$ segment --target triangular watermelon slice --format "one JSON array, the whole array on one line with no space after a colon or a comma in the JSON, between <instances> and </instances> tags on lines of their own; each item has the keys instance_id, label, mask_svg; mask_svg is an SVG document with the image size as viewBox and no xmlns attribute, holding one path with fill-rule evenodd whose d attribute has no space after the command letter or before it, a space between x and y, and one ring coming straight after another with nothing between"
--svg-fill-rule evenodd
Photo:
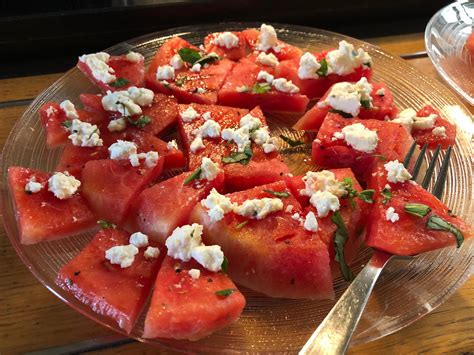
<instances>
[{"instance_id":1,"label":"triangular watermelon slice","mask_svg":"<svg viewBox=\"0 0 474 355\"><path fill-rule=\"evenodd\" d=\"M120 327L128 333L132 330L149 294L165 252L163 249L159 258L144 258L144 248L140 248L131 266L122 269L120 265L111 264L105 257L105 251L114 246L128 245L130 234L119 229L107 228L98 232L84 250L61 268L56 280L56 284L65 290L73 294L79 301L92 308L93 311L101 315L109 317L116 321Z\"/></svg>"},{"instance_id":2,"label":"triangular watermelon slice","mask_svg":"<svg viewBox=\"0 0 474 355\"><path fill-rule=\"evenodd\" d=\"M22 244L34 244L42 241L53 240L73 235L94 227L96 222L96 218L89 208L84 198L78 193L67 199L57 199L52 192L48 191L48 180L51 174L31 169L13 166L8 168L8 180L11 194L14 202L15 216L18 224L20 240ZM43 184L43 188L39 192L33 193L26 193L25 186L29 180L34 178L37 183Z\"/></svg>"},{"instance_id":3,"label":"triangular watermelon slice","mask_svg":"<svg viewBox=\"0 0 474 355\"><path fill-rule=\"evenodd\" d=\"M207 270L194 261L190 261L185 263L167 256L164 260L160 269L156 280L152 298L145 322L143 338L165 338L197 340L209 335L233 323L240 315L245 305L245 299L230 278L223 272L214 273ZM200 277L194 280L187 272L192 269L200 270Z\"/></svg>"}]
</instances>

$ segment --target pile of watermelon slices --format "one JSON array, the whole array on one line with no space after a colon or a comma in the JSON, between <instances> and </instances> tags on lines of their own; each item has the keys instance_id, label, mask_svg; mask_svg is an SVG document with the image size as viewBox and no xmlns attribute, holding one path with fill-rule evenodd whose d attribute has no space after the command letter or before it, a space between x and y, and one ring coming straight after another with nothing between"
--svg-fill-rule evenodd
<instances>
[{"instance_id":1,"label":"pile of watermelon slices","mask_svg":"<svg viewBox=\"0 0 474 355\"><path fill-rule=\"evenodd\" d=\"M131 333L141 312L146 312L144 338L201 339L237 320L246 304L236 284L272 297L299 299L327 299L334 298L333 279L340 275L350 282L353 276L350 266L362 245L401 255L411 255L452 245L460 246L465 238L473 237L473 228L452 214L446 206L416 183L401 163L414 141L431 149L451 146L455 143L456 128L431 106L398 112L388 85L370 80L375 65L367 52L344 41L334 48L318 53L305 52L278 39L275 29L265 24L259 29L209 34L199 48L175 35L159 48L147 69L142 54L131 52L120 56L98 53L80 56L77 67L101 90L100 94L85 93L79 96L83 108L78 108L70 101L44 103L39 112L49 149L63 149L55 172L44 172L22 167L10 167L7 175L22 244L31 244L75 236L90 229L97 232L83 251L61 268L55 283L95 311L114 320L125 331ZM301 115L293 129L313 132L312 162L324 170L294 177L278 151L283 146L288 149L305 143L271 136L266 117L269 112L289 112ZM174 131L179 140L162 140ZM151 295L150 307L142 309ZM310 100L316 103L307 111Z\"/></svg>"}]
</instances>

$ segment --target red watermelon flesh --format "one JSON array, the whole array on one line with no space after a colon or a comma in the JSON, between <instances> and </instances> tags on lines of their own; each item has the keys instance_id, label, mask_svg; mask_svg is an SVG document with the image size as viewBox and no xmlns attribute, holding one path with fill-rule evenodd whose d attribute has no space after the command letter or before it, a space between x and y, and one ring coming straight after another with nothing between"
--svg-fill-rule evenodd
<instances>
[{"instance_id":1,"label":"red watermelon flesh","mask_svg":"<svg viewBox=\"0 0 474 355\"><path fill-rule=\"evenodd\" d=\"M114 223L119 224L124 220L132 202L140 193L145 188L159 177L162 171L163 163L163 158L160 157L156 166L152 168L148 168L144 166L132 167L129 160L93 160L86 163L82 171L82 179L83 195L99 218Z\"/></svg>"},{"instance_id":2,"label":"red watermelon flesh","mask_svg":"<svg viewBox=\"0 0 474 355\"><path fill-rule=\"evenodd\" d=\"M300 48L294 46L284 42L278 39L278 45L281 51L277 52L272 49L266 51L267 54L270 53L274 54L280 61L293 58L298 58L302 52ZM250 50L252 51L257 50L256 48L258 44L260 35L260 31L256 29L247 29L241 32L242 35L245 39Z\"/></svg>"},{"instance_id":3,"label":"red watermelon flesh","mask_svg":"<svg viewBox=\"0 0 474 355\"><path fill-rule=\"evenodd\" d=\"M443 150L455 144L456 132L456 126L441 116L438 110L429 105L427 105L417 112L417 117L426 117L430 115L430 114L434 114L438 116L435 122L433 129L435 129L437 127L445 127L445 136L440 137L433 134L433 130L431 129L422 130L420 129L412 129L411 133L416 142L420 145L427 144L429 149L435 149L439 144Z\"/></svg>"},{"instance_id":4,"label":"red watermelon flesh","mask_svg":"<svg viewBox=\"0 0 474 355\"><path fill-rule=\"evenodd\" d=\"M369 217L367 240L366 242L368 246L398 255L413 255L440 248L456 245L456 238L450 232L428 229L426 225L429 218L434 215L439 217L458 228L462 233L465 239L472 238L474 234L472 227L453 215L443 203L419 185L410 182L398 183L392 183L388 182L383 164L379 164L378 168L369 183L369 187L376 190L375 197L377 201ZM407 203L416 203L423 204L432 209L425 217L418 217L405 212L404 208ZM399 216L399 220L393 223L386 220L386 212L389 207L393 207L395 211ZM387 184L391 187L391 198L385 205L382 201L381 190L385 188Z\"/></svg>"},{"instance_id":5,"label":"red watermelon flesh","mask_svg":"<svg viewBox=\"0 0 474 355\"><path fill-rule=\"evenodd\" d=\"M217 45L215 42L216 38L224 32L219 32L210 34L204 39L204 47L206 53L211 53L213 52L217 54L222 58L226 58L230 60L237 61L242 58L246 56L247 50L246 40L241 32L230 32L234 35L238 37L239 42L237 47L228 48L224 46Z\"/></svg>"},{"instance_id":6,"label":"red watermelon flesh","mask_svg":"<svg viewBox=\"0 0 474 355\"><path fill-rule=\"evenodd\" d=\"M82 171L86 163L91 160L96 160L107 159L109 155L108 149L106 146L96 147L81 147L75 146L69 142L65 146L60 156L58 164L55 170L58 171L68 171L72 175L81 180Z\"/></svg>"},{"instance_id":7,"label":"red watermelon flesh","mask_svg":"<svg viewBox=\"0 0 474 355\"><path fill-rule=\"evenodd\" d=\"M77 193L70 198L61 200L55 197L53 193L48 190L48 180L51 174L31 169L13 166L8 168L8 179L10 191L14 203L15 213L19 231L20 240L22 244L34 244L42 241L46 241L58 239L76 234L95 226L96 219L81 194ZM25 192L25 186L31 177L35 178L37 182L43 184L43 189L36 193L29 193Z\"/></svg>"},{"instance_id":8,"label":"red watermelon flesh","mask_svg":"<svg viewBox=\"0 0 474 355\"><path fill-rule=\"evenodd\" d=\"M257 106L261 107L263 111L301 112L304 112L309 101L307 97L298 93L294 94L290 94L278 91L273 88L268 93L253 93L252 89L257 82L258 74L262 69L272 74L273 70L271 67L265 66L255 62L255 55L250 59L244 59L235 65L219 92L219 103L223 105L246 108L251 109ZM238 92L242 88L247 88L249 92Z\"/></svg>"},{"instance_id":9,"label":"red watermelon flesh","mask_svg":"<svg viewBox=\"0 0 474 355\"><path fill-rule=\"evenodd\" d=\"M393 95L384 83L372 83L373 89L371 94L373 107L370 109L361 108L358 118L363 119L372 119L383 120L387 118L394 118L398 111L393 102ZM312 131L317 131L322 124L331 107L329 106L319 107L317 103L313 108L306 112L293 127L294 129ZM327 97L331 89L330 88L318 102L324 101ZM380 90L384 91L384 95L379 95L376 93Z\"/></svg>"},{"instance_id":10,"label":"red watermelon flesh","mask_svg":"<svg viewBox=\"0 0 474 355\"><path fill-rule=\"evenodd\" d=\"M207 195L214 187L219 191L223 191L224 179L223 174L218 175L215 179L209 182L205 181L184 185L184 180L192 173L186 172L157 184L142 191L134 202L129 214L127 223L130 229L139 230L146 234L151 238L159 242L164 245L167 238L175 228L187 223L189 218L190 213L195 204L207 196Z\"/></svg>"},{"instance_id":11,"label":"red watermelon flesh","mask_svg":"<svg viewBox=\"0 0 474 355\"><path fill-rule=\"evenodd\" d=\"M245 300L232 281L225 273L219 272L215 273L207 270L194 261L182 262L167 256L163 262L157 277L150 306L145 321L144 338L167 338L197 340L209 335L227 326L235 321L242 312L245 305ZM199 279L193 279L187 272L192 269L201 270ZM224 290L232 290L228 296L221 296L215 293Z\"/></svg>"},{"instance_id":12,"label":"red watermelon flesh","mask_svg":"<svg viewBox=\"0 0 474 355\"><path fill-rule=\"evenodd\" d=\"M393 160L403 161L413 141L406 128L401 125L390 122L376 120L346 119L335 113L328 113L312 145L312 158L314 163L323 168L337 168L350 167L358 178L363 181L367 181L368 177L372 172L375 162L380 159L388 161ZM360 123L372 131L376 131L379 139L376 149L371 153L366 153L358 151L354 149L346 143L344 139L333 139L334 133L341 132L342 128L355 123Z\"/></svg>"},{"instance_id":13,"label":"red watermelon flesh","mask_svg":"<svg viewBox=\"0 0 474 355\"><path fill-rule=\"evenodd\" d=\"M79 95L79 97L84 107L84 110L91 112L97 112L107 116L110 114L103 108L102 102L102 99L103 95L97 94L90 94L84 93Z\"/></svg>"},{"instance_id":14,"label":"red watermelon flesh","mask_svg":"<svg viewBox=\"0 0 474 355\"><path fill-rule=\"evenodd\" d=\"M300 226L299 222L291 217L294 213L302 213L301 207L296 199L291 195L281 199L284 205L283 210L272 213L260 220L244 218L231 212L226 214L224 218L217 222L211 222L206 210L201 204L197 204L192 212L190 221L204 225L203 242L206 244L219 244L229 261L229 274L235 282L272 297L323 299L334 297L328 249L319 236L308 236L307 231ZM249 199L276 198L271 194L263 190L270 190L276 192L288 192L285 182L281 181L228 195L232 202L240 204ZM289 204L293 206L290 213L285 211Z\"/></svg>"},{"instance_id":15,"label":"red watermelon flesh","mask_svg":"<svg viewBox=\"0 0 474 355\"><path fill-rule=\"evenodd\" d=\"M140 87L144 87L144 78L145 74L144 61L143 57L137 62L127 59L127 55L123 55L119 56L110 56L107 64L113 69L116 80L125 79L126 83L117 87L113 85L116 81L109 83L105 83L96 79L93 75L92 71L86 63L80 60L77 63L77 67L96 85L105 93L109 91L125 90L129 87L133 86Z\"/></svg>"},{"instance_id":16,"label":"red watermelon flesh","mask_svg":"<svg viewBox=\"0 0 474 355\"><path fill-rule=\"evenodd\" d=\"M144 248L140 248L139 252L135 257L133 264L127 268L121 268L120 265L112 264L105 257L105 251L112 247L122 245L128 245L130 234L118 229L108 228L98 232L84 250L61 268L56 280L56 284L65 290L73 294L76 299L88 306L95 312L101 315L112 318L123 329L128 333L132 330L149 294L165 252L163 249L159 258L148 259L143 256Z\"/></svg>"}]
</instances>

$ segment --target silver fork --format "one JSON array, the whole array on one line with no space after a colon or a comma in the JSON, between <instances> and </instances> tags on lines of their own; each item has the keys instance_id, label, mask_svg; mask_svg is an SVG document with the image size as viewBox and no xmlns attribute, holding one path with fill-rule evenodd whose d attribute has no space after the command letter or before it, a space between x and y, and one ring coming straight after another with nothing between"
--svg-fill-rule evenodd
<instances>
[{"instance_id":1,"label":"silver fork","mask_svg":"<svg viewBox=\"0 0 474 355\"><path fill-rule=\"evenodd\" d=\"M377 280L383 269L388 262L394 258L401 258L382 251L375 250L373 255L367 264L353 281L303 347L298 354L344 354L348 347L351 339L363 312ZM438 177L432 191L433 195L440 199L443 191L446 179L452 147L449 147L443 160ZM425 190L429 186L440 150L440 146L438 146L434 153L426 172L421 185ZM425 144L419 154L412 171L412 180L416 179L419 173L427 147ZM408 168L411 159L416 147L416 143L413 143L404 161L404 165Z\"/></svg>"}]
</instances>

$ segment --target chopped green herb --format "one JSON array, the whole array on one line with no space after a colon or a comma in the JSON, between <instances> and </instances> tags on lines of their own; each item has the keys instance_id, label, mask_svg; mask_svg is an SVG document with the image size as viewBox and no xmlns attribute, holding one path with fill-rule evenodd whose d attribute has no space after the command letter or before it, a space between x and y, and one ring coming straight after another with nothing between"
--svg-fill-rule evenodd
<instances>
[{"instance_id":1,"label":"chopped green herb","mask_svg":"<svg viewBox=\"0 0 474 355\"><path fill-rule=\"evenodd\" d=\"M279 198L286 198L290 197L290 194L286 191L280 191L266 190L262 190L265 192L273 195Z\"/></svg>"},{"instance_id":2,"label":"chopped green herb","mask_svg":"<svg viewBox=\"0 0 474 355\"><path fill-rule=\"evenodd\" d=\"M253 86L252 91L252 93L259 94L263 94L267 93L271 90L271 86L269 83L265 82L261 83L257 83Z\"/></svg>"},{"instance_id":3,"label":"chopped green herb","mask_svg":"<svg viewBox=\"0 0 474 355\"><path fill-rule=\"evenodd\" d=\"M434 230L438 230L450 232L452 234L453 234L456 239L457 248L459 248L462 244L464 240L464 237L461 231L453 225L440 217L435 215L432 215L428 220L426 225L428 229Z\"/></svg>"},{"instance_id":4,"label":"chopped green herb","mask_svg":"<svg viewBox=\"0 0 474 355\"><path fill-rule=\"evenodd\" d=\"M170 89L170 84L169 83L165 81L161 81L162 85L167 89Z\"/></svg>"},{"instance_id":5,"label":"chopped green herb","mask_svg":"<svg viewBox=\"0 0 474 355\"><path fill-rule=\"evenodd\" d=\"M344 118L352 118L354 117L350 114L340 110L333 109L329 109L329 112L334 113L336 113L340 115Z\"/></svg>"},{"instance_id":6,"label":"chopped green herb","mask_svg":"<svg viewBox=\"0 0 474 355\"><path fill-rule=\"evenodd\" d=\"M136 120L134 120L130 117L127 118L128 122L131 124L140 128L144 128L147 125L151 123L151 119L149 116L143 115Z\"/></svg>"},{"instance_id":7,"label":"chopped green herb","mask_svg":"<svg viewBox=\"0 0 474 355\"><path fill-rule=\"evenodd\" d=\"M371 108L370 101L369 99L362 99L364 100L360 100L361 106L366 109L370 109Z\"/></svg>"},{"instance_id":8,"label":"chopped green herb","mask_svg":"<svg viewBox=\"0 0 474 355\"><path fill-rule=\"evenodd\" d=\"M192 64L196 63L197 61L201 59L201 54L196 50L189 48L182 48L178 50L178 53L182 60L187 63Z\"/></svg>"},{"instance_id":9,"label":"chopped green herb","mask_svg":"<svg viewBox=\"0 0 474 355\"><path fill-rule=\"evenodd\" d=\"M353 274L350 268L347 264L344 257L344 248L345 244L349 237L349 234L342 217L339 211L336 211L331 218L331 220L337 227L334 237L335 257L335 261L339 263L340 269L343 276L346 281L351 281L353 278Z\"/></svg>"},{"instance_id":10,"label":"chopped green herb","mask_svg":"<svg viewBox=\"0 0 474 355\"><path fill-rule=\"evenodd\" d=\"M250 144L245 147L245 148L243 152L234 152L229 155L230 156L224 157L222 158L222 162L225 164L239 163L243 165L247 165L252 157L253 156L253 152Z\"/></svg>"},{"instance_id":11,"label":"chopped green herb","mask_svg":"<svg viewBox=\"0 0 474 355\"><path fill-rule=\"evenodd\" d=\"M249 222L249 220L245 220L247 221L244 221L238 224L238 226L237 224L235 228L238 230L239 230L246 226Z\"/></svg>"},{"instance_id":12,"label":"chopped green herb","mask_svg":"<svg viewBox=\"0 0 474 355\"><path fill-rule=\"evenodd\" d=\"M386 156L379 154L371 154L371 156L376 158L380 161L382 162L387 160ZM362 156L360 156L356 157L356 160L360 160L366 158L366 155Z\"/></svg>"},{"instance_id":13,"label":"chopped green herb","mask_svg":"<svg viewBox=\"0 0 474 355\"><path fill-rule=\"evenodd\" d=\"M106 229L110 228L115 229L118 227L116 225L110 222L103 220L98 220L97 223L102 229Z\"/></svg>"},{"instance_id":14,"label":"chopped green herb","mask_svg":"<svg viewBox=\"0 0 474 355\"><path fill-rule=\"evenodd\" d=\"M182 76L175 81L175 85L180 87L187 81L187 77L186 76Z\"/></svg>"},{"instance_id":15,"label":"chopped green herb","mask_svg":"<svg viewBox=\"0 0 474 355\"><path fill-rule=\"evenodd\" d=\"M358 192L358 197L363 201L367 203L373 203L373 196L375 192L375 190L373 189L366 189L368 190L364 190L359 193Z\"/></svg>"},{"instance_id":16,"label":"chopped green herb","mask_svg":"<svg viewBox=\"0 0 474 355\"><path fill-rule=\"evenodd\" d=\"M230 296L230 295L236 291L238 290L236 289L225 289L217 291L214 293L219 296L226 297Z\"/></svg>"},{"instance_id":17,"label":"chopped green herb","mask_svg":"<svg viewBox=\"0 0 474 355\"><path fill-rule=\"evenodd\" d=\"M110 82L110 86L118 88L121 87L125 86L129 84L129 81L127 79L123 78L118 78L117 80L111 83Z\"/></svg>"},{"instance_id":18,"label":"chopped green herb","mask_svg":"<svg viewBox=\"0 0 474 355\"><path fill-rule=\"evenodd\" d=\"M290 138L283 135L278 136L284 141L290 145L292 147L300 146L305 144L306 143L300 140L294 140Z\"/></svg>"},{"instance_id":19,"label":"chopped green herb","mask_svg":"<svg viewBox=\"0 0 474 355\"><path fill-rule=\"evenodd\" d=\"M223 261L221 265L221 268L224 273L227 273L228 269L228 260L224 255Z\"/></svg>"},{"instance_id":20,"label":"chopped green herb","mask_svg":"<svg viewBox=\"0 0 474 355\"><path fill-rule=\"evenodd\" d=\"M319 60L320 67L317 71L318 76L327 76L328 72L328 64L325 58L323 58L320 62Z\"/></svg>"},{"instance_id":21,"label":"chopped green herb","mask_svg":"<svg viewBox=\"0 0 474 355\"><path fill-rule=\"evenodd\" d=\"M183 185L187 185L191 183L191 182L195 180L199 180L200 179L201 171L202 170L201 167L199 167L190 175L184 180Z\"/></svg>"},{"instance_id":22,"label":"chopped green herb","mask_svg":"<svg viewBox=\"0 0 474 355\"><path fill-rule=\"evenodd\" d=\"M210 53L202 57L193 64L198 64L203 65L212 63L219 60L220 59L218 55L214 53Z\"/></svg>"},{"instance_id":23,"label":"chopped green herb","mask_svg":"<svg viewBox=\"0 0 474 355\"><path fill-rule=\"evenodd\" d=\"M404 208L405 212L406 212L410 214L421 218L426 216L431 210L431 208L423 204L415 203L407 203Z\"/></svg>"},{"instance_id":24,"label":"chopped green herb","mask_svg":"<svg viewBox=\"0 0 474 355\"><path fill-rule=\"evenodd\" d=\"M384 204L386 204L391 200L392 196L391 189L387 188L384 188L381 192L382 197L383 195L382 204L386 205Z\"/></svg>"},{"instance_id":25,"label":"chopped green herb","mask_svg":"<svg viewBox=\"0 0 474 355\"><path fill-rule=\"evenodd\" d=\"M72 121L70 120L66 120L62 122L61 125L66 128L69 129L70 129L72 125Z\"/></svg>"},{"instance_id":26,"label":"chopped green herb","mask_svg":"<svg viewBox=\"0 0 474 355\"><path fill-rule=\"evenodd\" d=\"M347 193L347 196L346 196L349 200L350 206L351 204L352 209L356 209L356 205L354 199L357 195L357 191L353 188L353 182L351 178L344 178L342 183Z\"/></svg>"}]
</instances>

